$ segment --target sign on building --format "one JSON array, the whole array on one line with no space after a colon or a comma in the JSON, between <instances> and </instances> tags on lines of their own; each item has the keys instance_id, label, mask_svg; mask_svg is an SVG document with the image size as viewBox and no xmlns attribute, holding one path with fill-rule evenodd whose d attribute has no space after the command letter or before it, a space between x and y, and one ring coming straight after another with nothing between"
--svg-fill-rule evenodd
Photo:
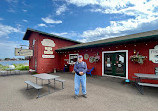
<instances>
[{"instance_id":1,"label":"sign on building","mask_svg":"<svg viewBox=\"0 0 158 111\"><path fill-rule=\"evenodd\" d=\"M15 49L15 56L33 56L33 50L28 49L16 48Z\"/></svg>"},{"instance_id":2,"label":"sign on building","mask_svg":"<svg viewBox=\"0 0 158 111\"><path fill-rule=\"evenodd\" d=\"M149 61L152 61L154 63L158 63L158 46L155 46L154 49L149 49Z\"/></svg>"},{"instance_id":3,"label":"sign on building","mask_svg":"<svg viewBox=\"0 0 158 111\"><path fill-rule=\"evenodd\" d=\"M41 43L44 47L45 48L44 53L44 55L42 55L42 58L55 58L55 54L54 56L53 53L52 47L55 47L55 44L53 40L49 39L43 39L43 41L41 41Z\"/></svg>"}]
</instances>

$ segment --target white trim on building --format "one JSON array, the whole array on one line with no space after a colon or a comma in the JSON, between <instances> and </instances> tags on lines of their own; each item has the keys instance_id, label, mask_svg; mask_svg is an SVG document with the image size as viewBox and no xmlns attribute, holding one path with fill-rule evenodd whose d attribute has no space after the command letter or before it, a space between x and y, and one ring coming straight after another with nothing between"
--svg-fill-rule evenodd
<instances>
[{"instance_id":1,"label":"white trim on building","mask_svg":"<svg viewBox=\"0 0 158 111\"><path fill-rule=\"evenodd\" d=\"M119 50L115 51L103 51L102 54L102 76L106 76L119 78L128 79L128 50ZM116 53L117 52L125 52L126 54L126 77L115 76L109 75L104 74L104 53Z\"/></svg>"}]
</instances>

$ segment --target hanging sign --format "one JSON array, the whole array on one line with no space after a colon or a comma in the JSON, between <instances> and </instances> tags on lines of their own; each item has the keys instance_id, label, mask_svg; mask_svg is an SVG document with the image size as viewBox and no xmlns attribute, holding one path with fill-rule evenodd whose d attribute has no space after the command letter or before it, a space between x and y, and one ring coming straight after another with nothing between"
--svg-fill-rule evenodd
<instances>
[{"instance_id":1,"label":"hanging sign","mask_svg":"<svg viewBox=\"0 0 158 111\"><path fill-rule=\"evenodd\" d=\"M15 49L15 56L33 56L33 50L28 49L16 48Z\"/></svg>"},{"instance_id":2,"label":"hanging sign","mask_svg":"<svg viewBox=\"0 0 158 111\"><path fill-rule=\"evenodd\" d=\"M49 39L43 39L43 41L41 41L41 44L45 47L44 54L43 56L42 54L42 58L55 58L55 55L51 55L53 54L53 50L52 47L55 47L55 44L53 40Z\"/></svg>"},{"instance_id":3,"label":"hanging sign","mask_svg":"<svg viewBox=\"0 0 158 111\"><path fill-rule=\"evenodd\" d=\"M158 46L155 46L154 49L149 49L149 61L152 61L154 63L158 63Z\"/></svg>"}]
</instances>

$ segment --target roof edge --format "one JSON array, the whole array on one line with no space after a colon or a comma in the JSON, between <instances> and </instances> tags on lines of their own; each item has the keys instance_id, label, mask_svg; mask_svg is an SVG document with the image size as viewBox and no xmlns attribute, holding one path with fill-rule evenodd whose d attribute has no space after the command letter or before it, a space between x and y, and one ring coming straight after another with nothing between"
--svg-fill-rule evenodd
<instances>
[{"instance_id":1,"label":"roof edge","mask_svg":"<svg viewBox=\"0 0 158 111\"><path fill-rule=\"evenodd\" d=\"M45 32L33 29L29 28L27 28L23 37L23 40L28 40L27 37L28 36L30 35L28 31L32 32L36 32L42 34L49 36L54 37L65 40L70 41L77 43L79 43L79 44L83 42L76 41L71 39L66 38L56 35Z\"/></svg>"}]
</instances>

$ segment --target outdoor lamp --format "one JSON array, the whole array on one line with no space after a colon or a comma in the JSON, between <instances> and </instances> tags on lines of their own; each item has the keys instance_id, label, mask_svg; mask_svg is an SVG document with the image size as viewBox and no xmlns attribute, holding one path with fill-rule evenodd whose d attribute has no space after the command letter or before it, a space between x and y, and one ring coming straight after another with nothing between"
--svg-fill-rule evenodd
<instances>
[{"instance_id":1,"label":"outdoor lamp","mask_svg":"<svg viewBox=\"0 0 158 111\"><path fill-rule=\"evenodd\" d=\"M134 54L136 54L136 50L134 48Z\"/></svg>"}]
</instances>

